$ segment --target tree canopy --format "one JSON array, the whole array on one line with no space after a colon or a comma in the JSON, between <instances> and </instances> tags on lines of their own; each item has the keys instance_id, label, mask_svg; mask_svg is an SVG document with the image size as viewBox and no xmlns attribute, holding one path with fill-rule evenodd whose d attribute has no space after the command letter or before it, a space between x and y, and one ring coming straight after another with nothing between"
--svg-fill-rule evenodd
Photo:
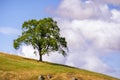
<instances>
[{"instance_id":1,"label":"tree canopy","mask_svg":"<svg viewBox=\"0 0 120 80\"><path fill-rule=\"evenodd\" d=\"M15 49L19 49L20 45L24 45L24 44L28 45L32 45L34 49L37 49L39 53L40 59L38 60L42 61L42 55L47 54L48 54L53 51L57 51L63 55L64 56L66 55L67 45L66 39L65 38L60 36L60 28L58 26L56 21L55 21L51 18L45 18L43 19L37 20L33 19L28 21L25 21L22 26L22 35L18 37L18 38L14 40L14 47Z\"/></svg>"}]
</instances>

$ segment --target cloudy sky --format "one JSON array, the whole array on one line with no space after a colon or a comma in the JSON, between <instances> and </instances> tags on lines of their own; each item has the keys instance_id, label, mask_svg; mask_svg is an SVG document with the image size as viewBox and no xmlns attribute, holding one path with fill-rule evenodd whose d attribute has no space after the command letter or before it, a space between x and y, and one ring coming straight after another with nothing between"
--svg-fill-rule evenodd
<instances>
[{"instance_id":1,"label":"cloudy sky","mask_svg":"<svg viewBox=\"0 0 120 80\"><path fill-rule=\"evenodd\" d=\"M31 58L38 59L38 54L34 55L32 46L27 46L23 45L19 50L15 50L13 47L13 40L17 38L21 33L21 26L24 21L31 19L41 19L45 17L51 17L58 22L58 26L60 27L62 36L66 37L68 44L69 51L67 57L64 57L56 52L57 53L51 53L49 56L44 54L43 59L46 61L54 62L68 65L77 67L88 70L102 73L116 77L120 78L120 62L119 64L120 58L120 0L37 0L0 0L0 52L6 52Z\"/></svg>"}]
</instances>

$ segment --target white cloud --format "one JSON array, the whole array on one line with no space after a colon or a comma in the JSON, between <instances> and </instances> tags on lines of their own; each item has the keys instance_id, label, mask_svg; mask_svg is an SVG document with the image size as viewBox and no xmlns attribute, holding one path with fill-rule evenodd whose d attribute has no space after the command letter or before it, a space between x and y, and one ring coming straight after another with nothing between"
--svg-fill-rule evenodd
<instances>
[{"instance_id":1,"label":"white cloud","mask_svg":"<svg viewBox=\"0 0 120 80\"><path fill-rule=\"evenodd\" d=\"M56 52L52 52L54 53L50 53L48 56L47 54L43 56L44 61L48 61L61 64L65 64L66 59L67 58L63 56L63 55Z\"/></svg>"},{"instance_id":2,"label":"white cloud","mask_svg":"<svg viewBox=\"0 0 120 80\"><path fill-rule=\"evenodd\" d=\"M85 69L99 72L103 73L112 72L114 71L111 67L107 65L103 62L102 63L101 58L100 60L96 54L95 55L96 52L91 51L93 52L91 52L87 50L88 51L82 51L81 49L81 53L79 50L79 53L75 51L73 52L75 53L71 53L68 57L66 61L67 66L68 65L77 67Z\"/></svg>"},{"instance_id":3,"label":"white cloud","mask_svg":"<svg viewBox=\"0 0 120 80\"><path fill-rule=\"evenodd\" d=\"M0 33L8 35L12 35L19 34L21 32L19 30L11 27L0 27Z\"/></svg>"},{"instance_id":4,"label":"white cloud","mask_svg":"<svg viewBox=\"0 0 120 80\"><path fill-rule=\"evenodd\" d=\"M120 35L119 36L120 30L120 26L119 26L120 24L118 23L104 21L98 20L75 20L68 22L70 21L66 21L66 24L65 21L61 20L58 21L60 26L61 26L62 32L62 33L68 40L68 41L71 45L71 47L73 42L73 46L75 44L79 45L76 43L80 42L78 43L81 44L86 43L86 40L88 43L88 41L92 43L90 44L94 47L101 48L105 49L103 48L112 49L110 48L115 49L116 49L120 50L119 49L120 44L117 43L119 43ZM114 39L114 40L112 39L113 37ZM70 28L67 28L68 27Z\"/></svg>"},{"instance_id":5,"label":"white cloud","mask_svg":"<svg viewBox=\"0 0 120 80\"><path fill-rule=\"evenodd\" d=\"M110 18L114 21L118 22L119 24L120 20L120 11L115 9L114 9L110 12L112 12L112 17Z\"/></svg>"},{"instance_id":6,"label":"white cloud","mask_svg":"<svg viewBox=\"0 0 120 80\"><path fill-rule=\"evenodd\" d=\"M116 5L120 5L120 0L102 0L105 1L107 3L113 4Z\"/></svg>"},{"instance_id":7,"label":"white cloud","mask_svg":"<svg viewBox=\"0 0 120 80\"><path fill-rule=\"evenodd\" d=\"M39 55L36 53L35 55L34 52L35 51L31 45L28 46L22 46L21 49L22 56L25 57L36 59L38 60L39 59Z\"/></svg>"},{"instance_id":8,"label":"white cloud","mask_svg":"<svg viewBox=\"0 0 120 80\"><path fill-rule=\"evenodd\" d=\"M61 4L59 6L57 11L55 12L58 14L62 16L63 17L71 19L87 19L85 18L89 19L87 18L92 19L90 18L94 19L98 18L103 19L105 19L111 16L111 14L107 5L106 4L102 4L95 1L90 0L83 2L80 0L62 0Z\"/></svg>"}]
</instances>

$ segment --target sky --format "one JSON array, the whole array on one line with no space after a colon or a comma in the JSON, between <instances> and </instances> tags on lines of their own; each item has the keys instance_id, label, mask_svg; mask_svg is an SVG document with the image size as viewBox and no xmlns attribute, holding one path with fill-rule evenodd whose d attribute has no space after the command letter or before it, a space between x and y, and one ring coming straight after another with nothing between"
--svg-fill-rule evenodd
<instances>
[{"instance_id":1,"label":"sky","mask_svg":"<svg viewBox=\"0 0 120 80\"><path fill-rule=\"evenodd\" d=\"M26 45L22 45L19 50L15 50L13 47L13 40L17 38L21 34L22 30L21 29L23 22L32 19L38 19L36 20L42 19L46 17L51 17L58 22L58 26L60 27L61 31L61 36L65 37L68 43L68 47L69 49L68 56L64 57L56 52L52 53L48 56L49 55L43 55L43 60L72 66L97 72L109 75L120 78L120 62L119 64L120 58L120 0L0 0L0 52L5 52L30 58L38 59L38 54L33 54L34 50L31 45L27 46Z\"/></svg>"}]
</instances>

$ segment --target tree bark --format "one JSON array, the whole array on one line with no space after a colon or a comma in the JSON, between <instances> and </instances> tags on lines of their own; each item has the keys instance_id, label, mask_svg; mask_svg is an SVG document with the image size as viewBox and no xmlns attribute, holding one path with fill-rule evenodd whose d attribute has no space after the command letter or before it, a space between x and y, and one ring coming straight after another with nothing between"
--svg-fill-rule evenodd
<instances>
[{"instance_id":1,"label":"tree bark","mask_svg":"<svg viewBox=\"0 0 120 80\"><path fill-rule=\"evenodd\" d=\"M42 60L41 48L39 48L39 61L43 61Z\"/></svg>"},{"instance_id":2,"label":"tree bark","mask_svg":"<svg viewBox=\"0 0 120 80\"><path fill-rule=\"evenodd\" d=\"M40 51L39 52L39 61L42 61L42 55Z\"/></svg>"}]
</instances>

